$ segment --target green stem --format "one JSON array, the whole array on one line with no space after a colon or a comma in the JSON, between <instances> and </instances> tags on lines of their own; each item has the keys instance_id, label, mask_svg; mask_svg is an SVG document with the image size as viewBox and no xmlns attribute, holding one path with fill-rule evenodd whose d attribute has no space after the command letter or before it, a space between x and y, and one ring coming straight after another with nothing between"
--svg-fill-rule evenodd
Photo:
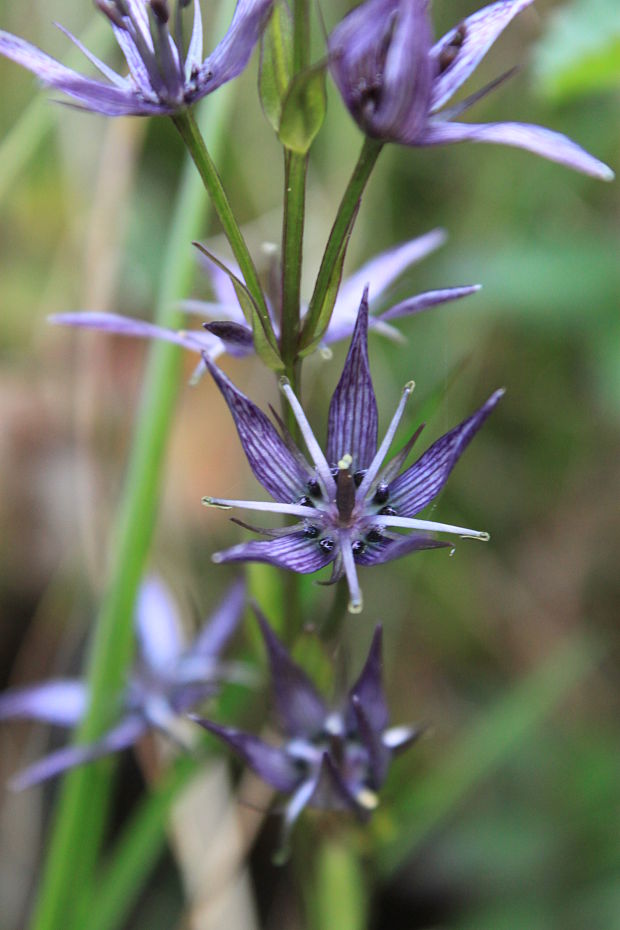
<instances>
[{"instance_id":1,"label":"green stem","mask_svg":"<svg viewBox=\"0 0 620 930\"><path fill-rule=\"evenodd\" d=\"M381 141L366 137L359 157L340 204L338 212L330 233L303 329L301 344L302 348L312 343L320 315L343 244L348 235L365 188L383 146Z\"/></svg>"},{"instance_id":2,"label":"green stem","mask_svg":"<svg viewBox=\"0 0 620 930\"><path fill-rule=\"evenodd\" d=\"M184 142L194 162L210 198L211 203L217 214L248 289L254 300L259 318L266 336L273 348L277 350L277 344L273 331L266 302L256 269L246 243L234 215L215 164L208 151L203 137L191 111L184 110L171 117Z\"/></svg>"},{"instance_id":3,"label":"green stem","mask_svg":"<svg viewBox=\"0 0 620 930\"><path fill-rule=\"evenodd\" d=\"M124 685L133 647L133 606L149 549L158 508L166 446L172 420L182 359L177 347L162 341L151 344L137 426L113 539L110 579L93 636L88 673L90 708L77 737L80 742L93 741L110 724L116 697ZM72 927L76 922L76 899L83 902L89 892L109 806L113 767L112 759L81 767L66 775L60 794L38 899L32 922L33 930L55 930ZM156 312L157 323L164 326L178 326L177 300L188 291L193 272L192 255L187 243L201 232L206 207L200 182L188 162L175 208L164 262ZM222 138L221 128L229 110L230 93L222 90L215 101L209 103L209 126L212 137Z\"/></svg>"},{"instance_id":4,"label":"green stem","mask_svg":"<svg viewBox=\"0 0 620 930\"><path fill-rule=\"evenodd\" d=\"M317 854L316 874L314 895L308 900L311 906L311 925L317 930L325 928L338 928L338 930L363 930L367 925L369 889L356 852L341 842L334 840L324 840L319 846Z\"/></svg>"},{"instance_id":5,"label":"green stem","mask_svg":"<svg viewBox=\"0 0 620 930\"><path fill-rule=\"evenodd\" d=\"M284 209L282 244L282 297L281 320L281 356L287 370L287 375L293 384L295 379L294 370L298 346L301 298L301 282L307 157L285 150L285 176Z\"/></svg>"},{"instance_id":6,"label":"green stem","mask_svg":"<svg viewBox=\"0 0 620 930\"><path fill-rule=\"evenodd\" d=\"M308 67L310 56L310 35L309 4L308 0L294 0L293 11L293 60L294 72L297 73Z\"/></svg>"}]
</instances>

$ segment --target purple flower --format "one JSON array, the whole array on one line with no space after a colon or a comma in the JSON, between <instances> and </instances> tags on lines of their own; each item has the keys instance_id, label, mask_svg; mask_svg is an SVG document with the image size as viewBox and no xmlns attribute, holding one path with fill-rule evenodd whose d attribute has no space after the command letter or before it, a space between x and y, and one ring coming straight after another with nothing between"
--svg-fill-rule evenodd
<instances>
[{"instance_id":1,"label":"purple flower","mask_svg":"<svg viewBox=\"0 0 620 930\"><path fill-rule=\"evenodd\" d=\"M27 788L71 768L125 748L137 742L149 728L154 728L174 738L174 728L177 718L214 693L222 680L249 681L249 670L239 664L223 662L218 658L238 626L245 601L243 584L233 586L210 619L188 648L184 650L180 637L180 624L175 605L167 588L154 576L144 581L139 593L135 618L139 649L137 661L123 698L123 709L119 721L94 744L68 746L50 754L17 774L10 783L15 790ZM69 727L76 727L86 714L88 702L87 685L79 680L55 680L6 692L0 698L0 719L29 718Z\"/></svg>"},{"instance_id":2,"label":"purple flower","mask_svg":"<svg viewBox=\"0 0 620 930\"><path fill-rule=\"evenodd\" d=\"M83 46L81 42L63 27L59 26L107 80L88 78L68 68L19 37L0 31L0 53L35 73L44 83L68 95L85 108L109 116L134 115L170 115L202 98L239 74L246 65L274 0L239 0L229 30L214 51L203 61L203 42L200 0L195 0L192 32L186 48L183 36L183 9L191 5L192 0L177 0L175 16L171 17L168 0L95 0L97 6L109 19L128 66L129 74L123 77L111 69Z\"/></svg>"},{"instance_id":3,"label":"purple flower","mask_svg":"<svg viewBox=\"0 0 620 930\"><path fill-rule=\"evenodd\" d=\"M205 264L215 296L215 302L186 301L183 305L186 310L203 318L215 318L217 322L206 324L207 331L194 329L175 331L144 321L129 318L113 313L85 312L56 314L50 317L50 322L138 337L159 339L175 343L199 354L207 353L213 361L224 351L237 356L250 355L254 350L252 331L246 322L230 280L222 269L211 263ZM435 230L385 251L366 263L341 286L330 323L323 339L323 347L350 336L355 326L359 295L365 285L369 283L372 294L371 311L391 285L411 266L443 244L446 236L442 229ZM395 341L403 338L390 321L415 314L445 302L465 297L478 291L479 284L428 291L399 302L369 317L369 328ZM276 301L272 297L270 308L274 317L273 307ZM277 334L279 328L274 318L274 328Z\"/></svg>"},{"instance_id":4,"label":"purple flower","mask_svg":"<svg viewBox=\"0 0 620 930\"><path fill-rule=\"evenodd\" d=\"M412 146L428 146L467 141L497 143L523 148L579 171L604 180L614 178L611 169L563 135L538 126L516 123L465 124L453 120L495 85L448 109L443 109L467 79L514 16L530 5L534 0L499 0L472 14L434 44L428 12L428 0L367 0L346 16L330 35L329 48L332 74L348 109L363 131L371 137Z\"/></svg>"},{"instance_id":5,"label":"purple flower","mask_svg":"<svg viewBox=\"0 0 620 930\"><path fill-rule=\"evenodd\" d=\"M278 791L291 796L285 808L284 841L304 807L350 811L365 820L379 803L377 794L385 780L392 756L398 751L411 745L421 732L420 728L408 726L388 727L389 717L382 684L382 627L376 627L366 662L358 679L342 701L333 709L328 706L303 671L291 658L264 618L258 616L268 655L276 710L285 738L283 745L274 746L253 735L200 718L192 718L228 744L262 779Z\"/></svg>"},{"instance_id":6,"label":"purple flower","mask_svg":"<svg viewBox=\"0 0 620 930\"><path fill-rule=\"evenodd\" d=\"M439 494L458 459L504 392L497 390L477 412L435 442L412 466L400 472L421 429L386 466L385 460L414 384L408 382L382 443L377 450L378 419L375 395L370 375L367 349L368 301L365 292L342 375L330 403L326 454L321 448L287 379L281 379L281 386L296 419L310 457L309 463L281 424L282 437L270 421L205 355L205 360L232 413L246 456L255 476L274 499L273 503L205 497L202 501L209 506L232 507L296 516L296 524L281 529L249 528L269 538L242 544L212 556L215 562L261 561L302 573L312 573L333 562L332 582L346 576L350 593L349 611L357 613L363 608L356 567L379 564L417 550L446 546L429 535L429 530L488 540L486 533L416 517ZM398 529L413 530L410 535L399 534Z\"/></svg>"}]
</instances>

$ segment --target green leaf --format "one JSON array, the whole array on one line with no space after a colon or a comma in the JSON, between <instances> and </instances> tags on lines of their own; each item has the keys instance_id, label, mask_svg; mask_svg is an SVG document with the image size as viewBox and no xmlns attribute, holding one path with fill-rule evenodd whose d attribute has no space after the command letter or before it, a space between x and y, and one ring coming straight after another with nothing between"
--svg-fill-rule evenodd
<instances>
[{"instance_id":1,"label":"green leaf","mask_svg":"<svg viewBox=\"0 0 620 930\"><path fill-rule=\"evenodd\" d=\"M328 327L333 311L342 278L344 263L349 242L359 207L359 203L351 218L331 273L326 291L316 319L316 326L313 332L307 332L305 328L302 333L301 342L300 357L304 357L312 352L319 344Z\"/></svg>"},{"instance_id":2,"label":"green leaf","mask_svg":"<svg viewBox=\"0 0 620 930\"><path fill-rule=\"evenodd\" d=\"M620 83L620 6L616 0L576 0L556 12L546 33L537 46L534 61L540 89L543 94L556 100L572 98L593 91L606 89Z\"/></svg>"},{"instance_id":3,"label":"green leaf","mask_svg":"<svg viewBox=\"0 0 620 930\"><path fill-rule=\"evenodd\" d=\"M277 349L277 342L273 329L269 325L269 331L265 332L265 326L261 318L256 304L250 292L244 283L221 261L198 242L193 242L195 247L228 276L234 288L238 300L245 317L252 327L256 352L265 364L274 371L280 372L284 370L284 366Z\"/></svg>"},{"instance_id":4,"label":"green leaf","mask_svg":"<svg viewBox=\"0 0 620 930\"><path fill-rule=\"evenodd\" d=\"M291 82L293 71L293 31L291 14L286 3L281 2L275 5L268 25L262 36L259 72L259 92L262 106L266 117L277 134L279 130L283 105Z\"/></svg>"},{"instance_id":5,"label":"green leaf","mask_svg":"<svg viewBox=\"0 0 620 930\"><path fill-rule=\"evenodd\" d=\"M306 155L322 125L326 112L325 63L322 63L296 75L291 83L283 104L278 134L280 141L290 150L301 155Z\"/></svg>"}]
</instances>

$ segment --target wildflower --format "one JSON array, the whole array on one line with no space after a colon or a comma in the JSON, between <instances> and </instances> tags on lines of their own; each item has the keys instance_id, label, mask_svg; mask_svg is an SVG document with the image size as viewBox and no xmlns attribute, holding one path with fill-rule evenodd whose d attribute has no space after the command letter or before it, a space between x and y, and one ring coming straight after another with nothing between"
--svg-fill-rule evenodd
<instances>
[{"instance_id":1,"label":"wildflower","mask_svg":"<svg viewBox=\"0 0 620 930\"><path fill-rule=\"evenodd\" d=\"M12 781L12 787L20 791L69 769L121 750L137 742L149 728L157 729L174 739L174 726L178 717L213 694L222 680L249 681L249 671L238 664L221 662L218 658L238 626L244 603L244 590L241 584L232 587L214 614L187 649L182 648L177 612L168 590L156 577L146 580L140 589L135 618L139 649L137 662L123 697L123 710L119 721L94 744L68 746L50 754L17 774ZM86 682L68 679L52 681L9 691L0 696L0 719L28 718L68 727L76 727L87 713L88 692Z\"/></svg>"},{"instance_id":2,"label":"wildflower","mask_svg":"<svg viewBox=\"0 0 620 930\"><path fill-rule=\"evenodd\" d=\"M212 557L215 562L260 561L302 573L312 573L333 562L332 582L346 576L350 594L349 610L357 614L363 607L356 566L376 565L420 549L446 546L429 535L429 531L445 532L487 540L489 534L416 517L440 492L458 459L504 392L498 391L473 415L435 442L412 466L399 474L421 428L387 465L383 464L415 384L405 384L401 399L381 445L377 450L378 418L376 400L369 370L367 345L368 299L365 291L343 372L330 403L326 454L324 454L288 381L281 378L281 387L291 407L310 456L310 464L283 428L283 439L263 412L248 398L205 356L205 360L231 411L248 461L256 477L274 499L274 503L205 497L205 505L286 514L299 518L294 525L280 529L247 527L269 538L235 546ZM415 531L407 536L395 531L400 528Z\"/></svg>"},{"instance_id":3,"label":"wildflower","mask_svg":"<svg viewBox=\"0 0 620 930\"><path fill-rule=\"evenodd\" d=\"M253 735L197 717L193 719L225 742L267 783L278 791L291 796L285 807L283 838L285 845L293 825L306 806L331 810L348 810L364 821L378 805L378 792L385 780L392 756L413 743L422 731L412 726L388 727L389 717L382 682L382 627L376 627L366 662L358 679L337 707L330 709L303 671L291 658L264 618L259 615L260 626L267 650L276 710L285 739L281 746L274 746Z\"/></svg>"},{"instance_id":4,"label":"wildflower","mask_svg":"<svg viewBox=\"0 0 620 930\"><path fill-rule=\"evenodd\" d=\"M228 31L214 51L203 61L203 37L200 0L177 0L174 18L168 0L95 0L96 5L109 19L129 70L128 76L121 76L85 48L80 41L63 27L59 27L101 73L106 80L89 78L68 68L21 38L0 31L0 53L33 72L46 84L68 95L85 108L109 116L134 115L170 115L192 104L238 75L246 65L274 0L239 0ZM193 27L186 49L183 33L183 11L194 3Z\"/></svg>"},{"instance_id":5,"label":"wildflower","mask_svg":"<svg viewBox=\"0 0 620 930\"><path fill-rule=\"evenodd\" d=\"M367 0L347 15L328 38L332 74L347 107L360 127L370 137L411 146L432 146L466 141L497 143L523 148L576 170L604 180L614 178L611 169L563 135L538 126L511 122L483 124L466 124L453 120L500 82L495 81L481 92L450 108L444 109L512 19L534 0L500 0L485 7L464 20L434 44L428 12L428 0Z\"/></svg>"},{"instance_id":6,"label":"wildflower","mask_svg":"<svg viewBox=\"0 0 620 930\"><path fill-rule=\"evenodd\" d=\"M215 296L215 302L187 301L182 305L187 311L205 318L215 318L216 322L205 324L207 331L193 329L178 331L113 313L85 312L56 314L48 318L52 323L106 331L130 336L158 339L175 343L200 354L206 353L213 361L224 351L237 356L250 355L254 350L252 331L246 322L230 279L220 267L210 263L205 264ZM369 282L373 297L370 310L377 305L387 289L411 266L439 247L445 240L444 230L437 229L383 252L365 264L341 285L330 323L323 339L323 351L332 343L350 336L354 328L357 314L358 296L365 284ZM369 317L369 328L395 341L402 338L399 332L390 322L395 319L416 314L445 302L465 297L479 291L479 284L428 291L401 301ZM275 332L279 332L274 309L278 296L273 294L269 305Z\"/></svg>"}]
</instances>

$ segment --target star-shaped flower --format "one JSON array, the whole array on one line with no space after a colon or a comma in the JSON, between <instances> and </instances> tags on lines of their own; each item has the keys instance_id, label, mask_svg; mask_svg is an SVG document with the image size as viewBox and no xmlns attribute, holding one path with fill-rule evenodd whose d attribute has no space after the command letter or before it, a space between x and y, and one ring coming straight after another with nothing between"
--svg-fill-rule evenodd
<instances>
[{"instance_id":1,"label":"star-shaped flower","mask_svg":"<svg viewBox=\"0 0 620 930\"><path fill-rule=\"evenodd\" d=\"M137 742L149 728L154 728L174 738L174 727L178 718L216 692L220 682L234 680L249 682L249 670L237 663L222 662L219 657L238 626L245 601L243 584L237 584L231 588L213 615L188 648L184 649L180 636L180 625L176 607L167 588L154 576L141 585L136 610L135 621L139 647L137 661L123 697L123 708L119 721L94 744L68 746L52 753L18 773L11 782L13 788L20 791L69 769L123 749ZM28 718L68 727L76 727L86 714L88 702L87 684L80 680L61 679L11 690L0 696L0 719Z\"/></svg>"},{"instance_id":2,"label":"star-shaped flower","mask_svg":"<svg viewBox=\"0 0 620 930\"><path fill-rule=\"evenodd\" d=\"M330 67L345 104L362 130L371 137L412 146L432 146L465 141L496 143L523 148L573 169L604 180L613 179L612 170L562 134L534 125L509 122L470 125L453 120L494 86L497 82L460 104L444 109L512 19L534 0L499 0L474 13L434 43L428 12L429 0L367 0L347 15L333 31L329 39Z\"/></svg>"},{"instance_id":3,"label":"star-shaped flower","mask_svg":"<svg viewBox=\"0 0 620 930\"><path fill-rule=\"evenodd\" d=\"M59 27L101 73L106 80L89 78L63 65L23 39L0 30L0 53L35 73L43 83L63 92L84 108L109 116L134 115L171 115L195 102L238 75L246 66L274 0L238 0L229 30L211 54L203 60L203 37L200 0L177 0L173 17L168 0L95 0L97 6L109 19L129 70L128 76L119 75L84 47L80 41L63 27ZM183 32L183 11L194 2L193 28L186 47Z\"/></svg>"},{"instance_id":4,"label":"star-shaped flower","mask_svg":"<svg viewBox=\"0 0 620 930\"><path fill-rule=\"evenodd\" d=\"M406 726L389 727L389 716L382 684L382 627L376 627L366 662L359 677L341 702L334 708L329 707L304 672L292 659L265 619L258 616L268 655L275 706L285 740L280 746L274 746L253 735L197 717L192 718L225 742L267 783L278 791L291 796L285 807L284 826L284 846L293 825L306 806L331 810L347 810L366 820L378 803L378 792L384 782L393 755L412 744L422 732L418 727Z\"/></svg>"},{"instance_id":5,"label":"star-shaped flower","mask_svg":"<svg viewBox=\"0 0 620 930\"><path fill-rule=\"evenodd\" d=\"M386 292L405 271L443 244L445 236L444 230L436 229L424 235L402 243L381 253L363 265L341 285L330 323L322 341L324 348L339 340L350 337L355 326L360 291L369 282L372 298L369 320L369 329L394 340L403 338L392 324L394 320L417 314L443 303L468 296L480 290L480 285L469 285L431 290L405 299L374 314ZM180 331L165 328L149 322L130 318L115 313L85 312L55 314L48 319L53 323L137 337L152 338L175 343L198 354L207 353L213 360L225 351L234 356L244 356L255 352L252 331L245 319L229 277L221 268L210 262L205 264L215 297L213 302L187 301L182 305L188 312L217 322L205 324L206 330L189 329ZM276 309L277 295L272 295L268 302L275 333L279 332Z\"/></svg>"},{"instance_id":6,"label":"star-shaped flower","mask_svg":"<svg viewBox=\"0 0 620 930\"><path fill-rule=\"evenodd\" d=\"M388 464L384 463L414 384L409 381L379 449L376 400L369 369L367 342L368 324L368 299L365 291L343 372L330 403L326 454L322 450L287 379L280 380L311 459L307 460L280 422L281 436L266 415L205 356L205 361L231 410L248 462L258 480L274 499L274 503L205 497L202 502L210 506L272 512L297 517L296 524L282 529L249 528L270 538L235 546L212 556L215 562L261 561L302 573L312 573L333 562L332 581L346 576L350 593L349 611L356 613L362 610L362 597L356 567L380 564L416 550L446 546L429 535L433 530L488 540L487 533L424 519L417 516L440 492L458 459L504 392L496 391L476 413L435 442L412 466L400 472L420 430ZM399 529L412 530L408 536L397 533Z\"/></svg>"}]
</instances>

